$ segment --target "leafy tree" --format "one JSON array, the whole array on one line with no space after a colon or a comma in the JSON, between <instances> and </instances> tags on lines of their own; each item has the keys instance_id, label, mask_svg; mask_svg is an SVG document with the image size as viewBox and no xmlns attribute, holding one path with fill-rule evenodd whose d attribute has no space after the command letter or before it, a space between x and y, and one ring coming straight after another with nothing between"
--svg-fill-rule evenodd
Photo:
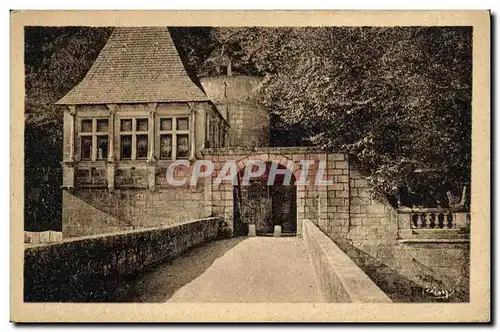
<instances>
[{"instance_id":1,"label":"leafy tree","mask_svg":"<svg viewBox=\"0 0 500 332\"><path fill-rule=\"evenodd\" d=\"M447 193L460 194L464 185L470 182L471 107L471 29L466 27L336 28L253 28L217 29L214 33L220 43L228 45L226 49L236 64L253 65L264 78L263 101L276 119L291 128L300 127L309 141L322 147L350 152L359 168L371 181L375 193L392 197L398 196L401 187L409 192L415 203L446 206L450 204Z\"/></svg>"},{"instance_id":2,"label":"leafy tree","mask_svg":"<svg viewBox=\"0 0 500 332\"><path fill-rule=\"evenodd\" d=\"M66 27L62 28L50 27L25 27L25 87L26 91L25 106L25 230L40 231L51 229L60 231L61 225L61 195L62 175L60 163L62 159L62 110L54 104L61 98L82 79L94 61L110 34L112 28Z\"/></svg>"},{"instance_id":3,"label":"leafy tree","mask_svg":"<svg viewBox=\"0 0 500 332\"><path fill-rule=\"evenodd\" d=\"M212 32L213 28L207 27L171 27L169 30L175 45L187 69L189 74L194 74L195 75L200 72L203 65L212 52L217 42Z\"/></svg>"}]
</instances>

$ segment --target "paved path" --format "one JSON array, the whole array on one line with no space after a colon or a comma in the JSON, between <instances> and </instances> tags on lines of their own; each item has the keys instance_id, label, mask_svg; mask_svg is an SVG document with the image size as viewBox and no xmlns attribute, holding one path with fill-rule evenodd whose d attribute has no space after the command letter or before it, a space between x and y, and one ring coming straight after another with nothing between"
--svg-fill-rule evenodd
<instances>
[{"instance_id":1,"label":"paved path","mask_svg":"<svg viewBox=\"0 0 500 332\"><path fill-rule=\"evenodd\" d=\"M261 237L247 238L243 237L212 242L193 249L172 261L163 263L145 272L133 280L124 281L114 301L123 302L286 302L323 302L317 287L312 265L305 247L301 239L293 237L274 238L270 237Z\"/></svg>"},{"instance_id":2,"label":"paved path","mask_svg":"<svg viewBox=\"0 0 500 332\"><path fill-rule=\"evenodd\" d=\"M322 302L317 286L313 268L304 244L300 239L293 237L276 238L268 237L255 237L244 240L220 257L200 276L180 289L170 298L169 302Z\"/></svg>"}]
</instances>

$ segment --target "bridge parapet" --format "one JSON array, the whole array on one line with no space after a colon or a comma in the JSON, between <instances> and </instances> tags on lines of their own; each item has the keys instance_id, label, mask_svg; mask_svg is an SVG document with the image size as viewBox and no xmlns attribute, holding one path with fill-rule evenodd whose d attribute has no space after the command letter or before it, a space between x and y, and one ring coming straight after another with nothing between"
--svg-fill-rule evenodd
<instances>
[{"instance_id":1,"label":"bridge parapet","mask_svg":"<svg viewBox=\"0 0 500 332\"><path fill-rule=\"evenodd\" d=\"M39 245L26 248L24 255L24 301L49 302L61 302L65 301L78 302L105 301L111 298L114 288L120 279L134 274L147 267L176 256L188 249L199 244L215 239L221 235L222 220L218 218L204 218L166 227L82 237L69 239L59 243Z\"/></svg>"},{"instance_id":2,"label":"bridge parapet","mask_svg":"<svg viewBox=\"0 0 500 332\"><path fill-rule=\"evenodd\" d=\"M393 302L336 244L315 225L309 219L305 219L303 223L303 237L314 267L320 290L326 302L347 302L368 303L372 302L383 303Z\"/></svg>"}]
</instances>

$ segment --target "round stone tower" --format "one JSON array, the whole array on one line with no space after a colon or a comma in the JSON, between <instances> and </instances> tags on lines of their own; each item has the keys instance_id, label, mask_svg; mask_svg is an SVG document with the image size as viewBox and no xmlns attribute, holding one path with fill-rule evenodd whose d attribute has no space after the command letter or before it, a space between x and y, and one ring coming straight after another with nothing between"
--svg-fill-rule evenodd
<instances>
[{"instance_id":1,"label":"round stone tower","mask_svg":"<svg viewBox=\"0 0 500 332\"><path fill-rule=\"evenodd\" d=\"M260 102L259 89L261 83L261 79L257 77L241 75L232 75L231 67L230 63L220 65L220 61L215 71L212 71L212 75L200 78L201 83L207 95L217 107L221 113L227 120L230 126L228 134L228 145L231 147L256 147L269 146L270 126L270 121L269 114Z\"/></svg>"}]
</instances>

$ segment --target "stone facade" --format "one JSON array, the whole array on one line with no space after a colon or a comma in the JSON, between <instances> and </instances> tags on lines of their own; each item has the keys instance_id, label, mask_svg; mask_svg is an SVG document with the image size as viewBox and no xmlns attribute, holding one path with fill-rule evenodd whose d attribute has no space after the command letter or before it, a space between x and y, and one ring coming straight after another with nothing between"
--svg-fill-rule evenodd
<instances>
[{"instance_id":1,"label":"stone facade","mask_svg":"<svg viewBox=\"0 0 500 332\"><path fill-rule=\"evenodd\" d=\"M64 237L78 236L136 228L160 226L191 219L205 217L203 202L203 186L194 188L170 188L166 181L166 170L174 159L161 159L160 144L161 130L160 126L162 119L186 119L189 124L184 135L189 138L189 150L184 159L192 163L199 157L202 149L206 146L220 146L225 143L220 134L209 135L207 123L215 124L222 133L227 124L215 108L207 103L160 103L151 105L139 104L134 105L74 106L68 107L65 117L63 168L64 186L62 220ZM137 150L129 159L122 158L120 147L121 131L120 125L122 119L145 119L148 127L143 135L148 139L147 153L144 158L138 158ZM92 137L94 146L100 136L95 121L100 119L107 120L108 128L105 136L108 140L109 150L104 159L98 157L94 148L90 158L83 158L82 143L84 121L93 121ZM183 172L178 167L177 172Z\"/></svg>"},{"instance_id":2,"label":"stone facade","mask_svg":"<svg viewBox=\"0 0 500 332\"><path fill-rule=\"evenodd\" d=\"M197 160L203 158L202 150L206 148L219 148L233 145L266 146L269 142L269 115L258 101L259 78L224 76L205 78L203 86L194 75L189 75L181 60L167 28L116 28L94 64L82 81L57 103L64 109L63 160L63 209L62 214L63 236L68 237L166 225L184 220L210 216L212 212L203 180L194 187L172 188L166 181L166 171L173 161L186 160L191 165ZM175 176L183 176L184 169L177 167Z\"/></svg>"},{"instance_id":3,"label":"stone facade","mask_svg":"<svg viewBox=\"0 0 500 332\"><path fill-rule=\"evenodd\" d=\"M271 148L204 149L205 158L213 162L215 171L212 176L212 183L216 179L226 161L235 161L239 172L251 161L259 161L275 163L286 167L291 163L296 181L301 178L302 165L301 161L311 161L307 175L307 184L296 184L297 196L297 235L301 235L301 222L305 219L315 220L325 230L329 232L336 231L341 232L348 221L349 198L347 194L349 190L349 168L346 154L332 153L313 148L302 148L298 147L284 148ZM211 183L211 197L207 197L211 203L212 213L218 216L223 216L232 229L234 208L233 185L231 181L224 181L219 184ZM325 171L321 180L332 180L334 185L318 185L315 181L318 174L319 163L325 164Z\"/></svg>"}]
</instances>

